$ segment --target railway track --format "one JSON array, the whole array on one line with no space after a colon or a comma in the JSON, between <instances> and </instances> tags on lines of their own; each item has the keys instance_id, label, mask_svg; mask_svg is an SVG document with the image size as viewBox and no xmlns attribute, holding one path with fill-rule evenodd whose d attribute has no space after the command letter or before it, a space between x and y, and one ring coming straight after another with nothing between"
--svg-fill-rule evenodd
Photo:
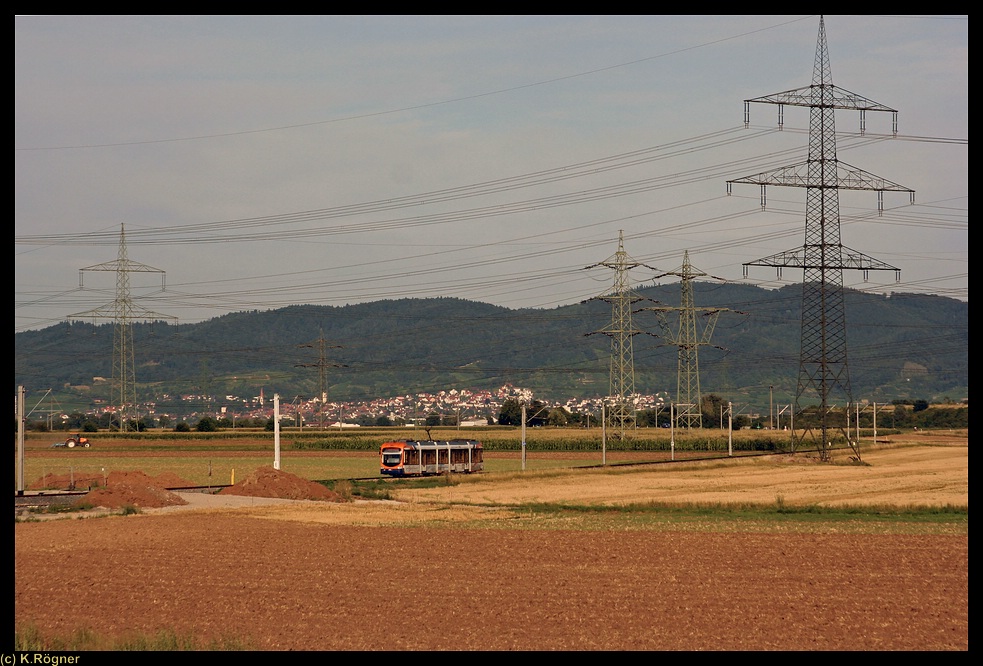
<instances>
[{"instance_id":1,"label":"railway track","mask_svg":"<svg viewBox=\"0 0 983 666\"><path fill-rule=\"evenodd\" d=\"M56 491L34 492L27 491L23 494L15 494L15 516L31 511L41 511L61 506L67 506L89 491Z\"/></svg>"},{"instance_id":2,"label":"railway track","mask_svg":"<svg viewBox=\"0 0 983 666\"><path fill-rule=\"evenodd\" d=\"M15 517L30 512L41 512L62 507L66 507L87 494L89 488L72 490L52 490L15 492L14 499ZM206 486L170 488L166 490L182 492L214 493L228 486L216 485Z\"/></svg>"}]
</instances>

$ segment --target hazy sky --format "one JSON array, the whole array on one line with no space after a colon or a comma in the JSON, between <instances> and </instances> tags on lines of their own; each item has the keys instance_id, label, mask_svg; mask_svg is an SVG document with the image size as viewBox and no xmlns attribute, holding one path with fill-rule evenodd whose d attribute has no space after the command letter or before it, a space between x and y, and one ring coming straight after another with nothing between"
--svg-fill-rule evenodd
<instances>
[{"instance_id":1,"label":"hazy sky","mask_svg":"<svg viewBox=\"0 0 983 666\"><path fill-rule=\"evenodd\" d=\"M126 258L130 291L136 313L157 313L187 324L231 312L309 303L335 305L399 298L451 296L516 308L552 308L600 295L612 287L613 270L587 267L613 258L622 232L625 252L640 266L629 273L635 287L680 268L686 250L694 268L716 278L772 286L801 281L801 270L750 267L746 279L742 264L803 245L805 189L769 186L765 211L756 185L734 185L728 197L726 181L806 160L809 110L785 106L781 132L777 105L751 103L747 128L743 101L811 84L820 16L19 16L15 18L15 331L49 326L83 312L109 313L119 290L113 268ZM833 81L837 86L899 111L895 138L892 113L868 113L862 138L859 112L836 112L838 160L914 190L915 205L902 193L885 193L880 216L875 192L840 191L841 243L901 270L899 283L893 271L845 271L844 284L873 291L934 293L968 300L968 16L830 16L824 17ZM125 257L120 255L120 231L126 229Z\"/></svg>"}]
</instances>

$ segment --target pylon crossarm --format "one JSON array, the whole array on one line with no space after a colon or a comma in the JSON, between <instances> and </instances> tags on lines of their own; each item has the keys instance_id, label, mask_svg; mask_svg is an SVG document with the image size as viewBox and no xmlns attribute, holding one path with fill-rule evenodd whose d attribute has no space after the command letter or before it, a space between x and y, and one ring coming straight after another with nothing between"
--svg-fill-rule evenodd
<instances>
[{"instance_id":1,"label":"pylon crossarm","mask_svg":"<svg viewBox=\"0 0 983 666\"><path fill-rule=\"evenodd\" d=\"M810 162L806 161L765 172L726 181L729 185L734 183L796 187L826 187L821 175L810 174ZM836 166L837 176L835 186L839 189L907 192L913 195L914 190L870 173L837 160Z\"/></svg>"},{"instance_id":2,"label":"pylon crossarm","mask_svg":"<svg viewBox=\"0 0 983 666\"><path fill-rule=\"evenodd\" d=\"M805 267L804 251L800 249L781 252L777 254L750 262L745 262L742 266L798 267Z\"/></svg>"},{"instance_id":3,"label":"pylon crossarm","mask_svg":"<svg viewBox=\"0 0 983 666\"><path fill-rule=\"evenodd\" d=\"M604 295L581 301L584 303L594 300L598 300L610 303L628 304L631 305L642 301L651 300L637 295L633 293L623 295L615 293L616 294Z\"/></svg>"},{"instance_id":4,"label":"pylon crossarm","mask_svg":"<svg viewBox=\"0 0 983 666\"><path fill-rule=\"evenodd\" d=\"M865 271L874 270L888 270L900 272L898 268L846 247L842 247L842 268L857 269Z\"/></svg>"},{"instance_id":5,"label":"pylon crossarm","mask_svg":"<svg viewBox=\"0 0 983 666\"><path fill-rule=\"evenodd\" d=\"M773 170L735 179L727 180L728 184L736 183L764 185L805 186L809 185L808 162L802 162L792 165L785 166Z\"/></svg>"},{"instance_id":6,"label":"pylon crossarm","mask_svg":"<svg viewBox=\"0 0 983 666\"><path fill-rule=\"evenodd\" d=\"M118 318L121 312L125 312L128 321L161 321L168 320L177 321L177 317L148 310L137 305L131 301L123 307L118 303L84 312L69 315L68 320L73 321L77 320L114 319Z\"/></svg>"},{"instance_id":7,"label":"pylon crossarm","mask_svg":"<svg viewBox=\"0 0 983 666\"><path fill-rule=\"evenodd\" d=\"M822 107L847 110L878 111L897 113L894 109L834 85L826 84L824 92ZM812 85L745 100L745 103L762 103L810 107L816 106L817 92L818 85Z\"/></svg>"},{"instance_id":8,"label":"pylon crossarm","mask_svg":"<svg viewBox=\"0 0 983 666\"><path fill-rule=\"evenodd\" d=\"M83 271L105 271L116 272L122 270L129 272L142 272L165 273L163 270L150 266L130 261L113 260L81 269Z\"/></svg>"},{"instance_id":9,"label":"pylon crossarm","mask_svg":"<svg viewBox=\"0 0 983 666\"><path fill-rule=\"evenodd\" d=\"M907 192L913 194L914 190L870 173L841 161L837 161L837 188L842 189L888 191Z\"/></svg>"}]
</instances>

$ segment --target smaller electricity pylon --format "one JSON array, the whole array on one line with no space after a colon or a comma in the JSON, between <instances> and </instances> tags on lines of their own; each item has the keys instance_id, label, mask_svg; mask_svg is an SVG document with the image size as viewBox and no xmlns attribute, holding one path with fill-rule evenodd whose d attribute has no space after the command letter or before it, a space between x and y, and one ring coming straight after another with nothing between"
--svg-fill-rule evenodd
<instances>
[{"instance_id":1,"label":"smaller electricity pylon","mask_svg":"<svg viewBox=\"0 0 983 666\"><path fill-rule=\"evenodd\" d=\"M698 348L709 344L718 316L727 308L714 308L699 310L703 321L702 327L697 326L697 309L694 304L692 280L697 277L706 277L707 274L694 270L689 260L688 251L684 251L683 265L679 269L656 276L655 280L667 276L678 276L681 281L681 301L679 307L660 307L642 308L657 312L665 340L678 348L676 406L676 420L680 428L702 427L702 405L698 361ZM678 324L674 328L667 315L671 312L678 313Z\"/></svg>"},{"instance_id":2,"label":"smaller electricity pylon","mask_svg":"<svg viewBox=\"0 0 983 666\"><path fill-rule=\"evenodd\" d=\"M298 346L302 348L317 348L319 351L318 361L314 363L299 364L295 364L295 367L302 367L306 368L315 367L319 369L319 386L318 427L319 431L324 429L323 417L324 407L326 403L327 397L325 378L325 369L329 367L339 368L348 366L341 364L331 363L326 360L325 353L325 349L330 348L340 348L340 345L326 345L322 330L317 340L311 343L306 343Z\"/></svg>"},{"instance_id":3,"label":"smaller electricity pylon","mask_svg":"<svg viewBox=\"0 0 983 666\"><path fill-rule=\"evenodd\" d=\"M161 290L164 290L164 271L147 265L130 261L127 256L125 226L121 225L119 247L117 260L80 269L80 287L83 287L83 276L86 271L116 272L116 297L112 304L84 312L70 315L69 319L112 319L114 323L114 344L112 374L112 403L117 412L118 427L120 431L128 431L131 416L137 408L134 347L132 325L134 320L155 321L177 318L147 310L136 303L131 296L129 274L134 272L161 273Z\"/></svg>"},{"instance_id":4,"label":"smaller electricity pylon","mask_svg":"<svg viewBox=\"0 0 983 666\"><path fill-rule=\"evenodd\" d=\"M644 299L631 289L628 271L640 267L652 268L634 260L624 251L623 232L619 230L619 244L617 252L605 261L585 267L589 269L601 266L613 269L615 273L614 283L611 290L591 300L602 300L612 304L612 316L610 325L604 329L586 334L591 335L598 333L608 336L611 340L611 351L609 397L611 404L607 417L617 435L623 440L627 438L627 431L634 429L636 405L634 383L633 349L632 340L634 336L644 332L632 326L632 309L634 304Z\"/></svg>"}]
</instances>

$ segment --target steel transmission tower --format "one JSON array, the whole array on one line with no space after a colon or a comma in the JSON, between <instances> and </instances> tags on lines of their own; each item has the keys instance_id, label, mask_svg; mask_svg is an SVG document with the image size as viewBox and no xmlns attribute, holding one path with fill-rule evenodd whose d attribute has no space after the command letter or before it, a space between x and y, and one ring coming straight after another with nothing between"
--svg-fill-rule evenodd
<instances>
[{"instance_id":1,"label":"steel transmission tower","mask_svg":"<svg viewBox=\"0 0 983 666\"><path fill-rule=\"evenodd\" d=\"M843 286L843 269L860 269L866 275L869 270L892 270L899 275L899 269L841 245L838 194L839 189L878 191L878 211L883 211L883 191L908 192L913 202L913 191L837 160L834 117L835 109L860 110L862 134L865 129L865 111L884 111L893 113L893 133L897 134L897 111L832 85L824 22L821 16L812 85L745 101L745 126L748 126L749 104L753 102L779 105L779 127L784 105L810 108L809 148L806 162L727 182L729 194L731 183L759 184L761 188L761 206L765 207L765 185L806 187L805 243L802 247L744 264L746 276L748 266L769 266L778 268L793 267L803 269L801 346L795 409L801 413L807 399L818 399L818 414L813 419L800 417L794 422L803 428L802 435L793 434L793 448L808 436L817 442L821 459L828 460L832 430L840 430L848 443L853 444L846 427L853 399L848 371ZM845 408L842 412L832 413L835 398L843 399Z\"/></svg>"},{"instance_id":2,"label":"steel transmission tower","mask_svg":"<svg viewBox=\"0 0 983 666\"><path fill-rule=\"evenodd\" d=\"M318 338L315 342L302 344L298 347L305 348L317 348L319 352L317 363L299 364L295 366L308 368L315 367L319 369L319 389L318 426L319 430L323 430L324 426L323 421L323 413L327 397L325 377L325 369L329 367L348 367L344 365L326 362L325 349L330 348L340 348L340 345L326 345L322 330Z\"/></svg>"},{"instance_id":3,"label":"steel transmission tower","mask_svg":"<svg viewBox=\"0 0 983 666\"><path fill-rule=\"evenodd\" d=\"M131 415L135 412L137 403L132 322L136 320L159 320L176 318L149 311L137 305L131 297L129 274L135 272L149 272L161 274L161 289L164 289L164 271L128 260L125 238L125 228L122 224L117 260L80 269L80 287L84 286L83 279L85 271L108 271L116 273L116 297L111 305L69 316L74 319L112 319L114 323L114 342L112 376L112 402L117 411L119 431L127 431Z\"/></svg>"},{"instance_id":4,"label":"steel transmission tower","mask_svg":"<svg viewBox=\"0 0 983 666\"><path fill-rule=\"evenodd\" d=\"M611 351L609 397L612 403L607 418L622 440L626 438L626 432L635 427L635 400L632 338L643 331L634 328L632 322L632 306L643 299L631 291L628 271L644 265L634 260L625 252L623 244L623 232L619 231L619 250L606 261L586 267L588 269L600 266L613 269L615 274L613 287L608 293L595 298L612 304L612 316L610 325L602 330L586 334L600 333L611 338Z\"/></svg>"},{"instance_id":5,"label":"steel transmission tower","mask_svg":"<svg viewBox=\"0 0 983 666\"><path fill-rule=\"evenodd\" d=\"M706 273L698 272L693 269L686 250L680 270L659 274L655 279L672 275L681 279L681 301L679 307L664 307L644 308L658 313L665 339L671 344L678 347L676 403L678 427L702 427L701 396L698 361L698 348L702 345L708 345L720 313L728 309L724 308L703 309L699 312L704 319L701 332L697 324L697 309L694 304L692 280L697 277L706 277ZM678 312L678 327L675 332L667 316L669 312Z\"/></svg>"}]
</instances>

